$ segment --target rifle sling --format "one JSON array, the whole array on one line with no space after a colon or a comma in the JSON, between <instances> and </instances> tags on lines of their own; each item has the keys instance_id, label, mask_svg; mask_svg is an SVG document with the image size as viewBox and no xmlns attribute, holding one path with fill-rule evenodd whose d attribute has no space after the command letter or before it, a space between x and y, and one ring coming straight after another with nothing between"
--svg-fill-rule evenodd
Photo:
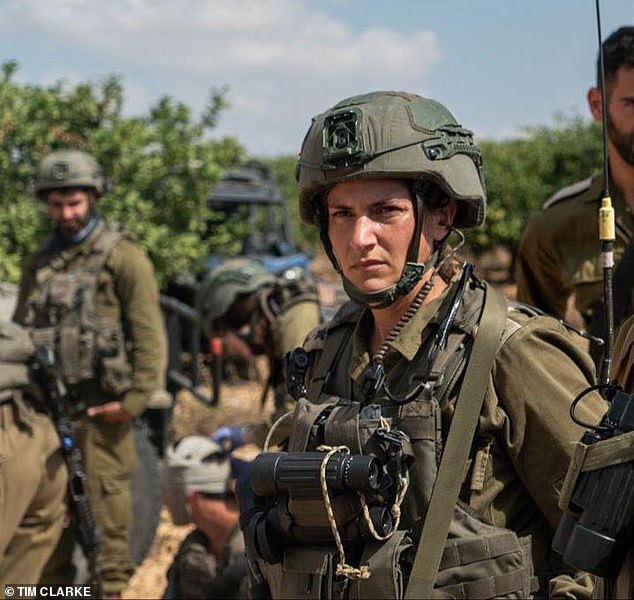
<instances>
[{"instance_id":1,"label":"rifle sling","mask_svg":"<svg viewBox=\"0 0 634 600\"><path fill-rule=\"evenodd\" d=\"M406 599L421 598L431 598L434 583L439 567L445 543L462 482L466 463L471 446L467 441L472 440L477 424L483 400L488 386L491 369L506 321L507 307L505 298L487 284L481 320L473 343L446 443L417 550L405 596Z\"/></svg>"}]
</instances>

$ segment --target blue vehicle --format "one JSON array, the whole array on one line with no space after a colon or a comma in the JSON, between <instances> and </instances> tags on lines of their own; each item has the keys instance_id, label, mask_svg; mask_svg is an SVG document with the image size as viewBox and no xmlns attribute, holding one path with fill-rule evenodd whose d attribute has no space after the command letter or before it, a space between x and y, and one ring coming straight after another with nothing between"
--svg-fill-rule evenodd
<instances>
[{"instance_id":1,"label":"blue vehicle","mask_svg":"<svg viewBox=\"0 0 634 600\"><path fill-rule=\"evenodd\" d=\"M211 191L207 201L207 207L216 215L216 219L222 222L240 222L247 225L240 240L241 246L238 256L243 256L260 261L270 271L278 276L299 277L308 275L309 257L298 249L293 236L290 224L287 201L272 180L269 169L257 163L251 163L227 174ZM207 271L221 263L228 256L215 254L208 258L204 270Z\"/></svg>"},{"instance_id":2,"label":"blue vehicle","mask_svg":"<svg viewBox=\"0 0 634 600\"><path fill-rule=\"evenodd\" d=\"M195 299L198 288L208 272L229 258L238 256L258 260L276 276L291 279L310 277L309 270L310 257L298 249L291 230L287 201L273 181L268 168L258 163L251 163L230 172L213 187L206 201L212 215L207 224L209 237L214 236L214 225L222 223L230 233L227 245L227 254L217 253L210 255L196 273L185 273L170 282L161 298L161 304L165 318L169 344L168 389L174 394L179 388L187 388L201 401L210 404L217 403L219 395L219 361L213 358L212 341L204 338L195 308ZM200 354L212 370L214 385L211 397L197 391L200 377L197 358ZM186 374L182 360L183 352L191 357Z\"/></svg>"}]
</instances>

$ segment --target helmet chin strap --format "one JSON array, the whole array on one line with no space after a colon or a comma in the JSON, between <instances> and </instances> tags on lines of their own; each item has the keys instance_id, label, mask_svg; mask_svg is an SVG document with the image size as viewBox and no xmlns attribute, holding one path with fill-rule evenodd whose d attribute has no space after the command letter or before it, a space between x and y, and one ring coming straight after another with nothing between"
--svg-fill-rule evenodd
<instances>
[{"instance_id":1,"label":"helmet chin strap","mask_svg":"<svg viewBox=\"0 0 634 600\"><path fill-rule=\"evenodd\" d=\"M361 304L378 309L385 308L393 303L396 299L409 293L422 278L424 273L437 262L440 254L437 249L432 255L424 264L418 263L407 262L401 274L399 281L390 286L378 291L369 293L363 292L342 275L343 287L350 298Z\"/></svg>"},{"instance_id":2,"label":"helmet chin strap","mask_svg":"<svg viewBox=\"0 0 634 600\"><path fill-rule=\"evenodd\" d=\"M437 244L431 256L422 264L418 262L418 258L423 220L423 201L421 193L414 192L415 201L413 203L415 211L415 230L409 246L405 264L398 281L390 286L378 291L367 293L361 290L345 277L339 266L336 256L333 251L328 235L327 226L327 211L322 208L318 211L320 235L326 253L334 267L341 275L344 289L351 299L361 304L374 308L384 308L392 304L397 298L408 294L422 278L429 268L435 267L438 263L447 237Z\"/></svg>"}]
</instances>

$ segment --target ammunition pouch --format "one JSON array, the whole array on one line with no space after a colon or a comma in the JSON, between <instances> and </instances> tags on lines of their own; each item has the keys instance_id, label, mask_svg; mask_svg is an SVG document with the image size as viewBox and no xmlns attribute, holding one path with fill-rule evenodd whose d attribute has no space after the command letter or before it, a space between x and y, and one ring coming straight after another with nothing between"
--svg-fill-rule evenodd
<instances>
[{"instance_id":1,"label":"ammunition pouch","mask_svg":"<svg viewBox=\"0 0 634 600\"><path fill-rule=\"evenodd\" d=\"M45 264L37 271L36 284L27 301L28 310L24 325L29 329L35 345L42 345L54 352L64 384L72 386L85 381L98 380L105 394L121 395L132 387L132 369L128 359L126 344L120 318L102 316L96 312L95 297L99 282L99 277L113 248L122 237L120 232L108 229L104 226L93 234L97 236L85 261L71 270L72 257L68 257L66 262L57 257L51 261L51 265Z\"/></svg>"},{"instance_id":2,"label":"ammunition pouch","mask_svg":"<svg viewBox=\"0 0 634 600\"><path fill-rule=\"evenodd\" d=\"M530 536L520 538L511 530L487 524L474 516L469 508L459 503L456 507L434 585L434 597L463 599L474 598L529 598L538 588L538 579L534 577Z\"/></svg>"}]
</instances>

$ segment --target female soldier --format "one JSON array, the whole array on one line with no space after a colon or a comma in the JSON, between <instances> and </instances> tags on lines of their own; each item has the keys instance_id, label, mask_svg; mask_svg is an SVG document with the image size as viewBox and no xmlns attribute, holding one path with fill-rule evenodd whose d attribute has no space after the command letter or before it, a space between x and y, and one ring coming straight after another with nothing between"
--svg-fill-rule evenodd
<instances>
[{"instance_id":1,"label":"female soldier","mask_svg":"<svg viewBox=\"0 0 634 600\"><path fill-rule=\"evenodd\" d=\"M567 569L550 551L550 537L559 520L558 493L573 447L583 432L567 415L572 398L594 381L593 365L563 325L526 307L509 306L502 296L474 277L469 266L448 282L439 276L445 242L454 227L477 227L484 221L485 197L481 157L471 132L460 126L443 104L402 92L378 92L346 99L313 120L302 147L298 168L301 219L318 227L324 247L352 300L329 323L310 334L303 346L309 360L305 394L295 408L287 453L276 456L275 469L268 469L276 493L268 489L266 455L254 465L251 484L256 494L273 497L258 528L244 527L248 547L257 554L261 571L273 597L463 597L527 597L535 591L554 597L591 597L590 578ZM285 486L286 468L306 452L318 460L311 489L308 462L303 463L291 485ZM604 406L596 393L578 413L587 422L597 422ZM355 480L356 465L367 465L368 477Z\"/></svg>"}]
</instances>

